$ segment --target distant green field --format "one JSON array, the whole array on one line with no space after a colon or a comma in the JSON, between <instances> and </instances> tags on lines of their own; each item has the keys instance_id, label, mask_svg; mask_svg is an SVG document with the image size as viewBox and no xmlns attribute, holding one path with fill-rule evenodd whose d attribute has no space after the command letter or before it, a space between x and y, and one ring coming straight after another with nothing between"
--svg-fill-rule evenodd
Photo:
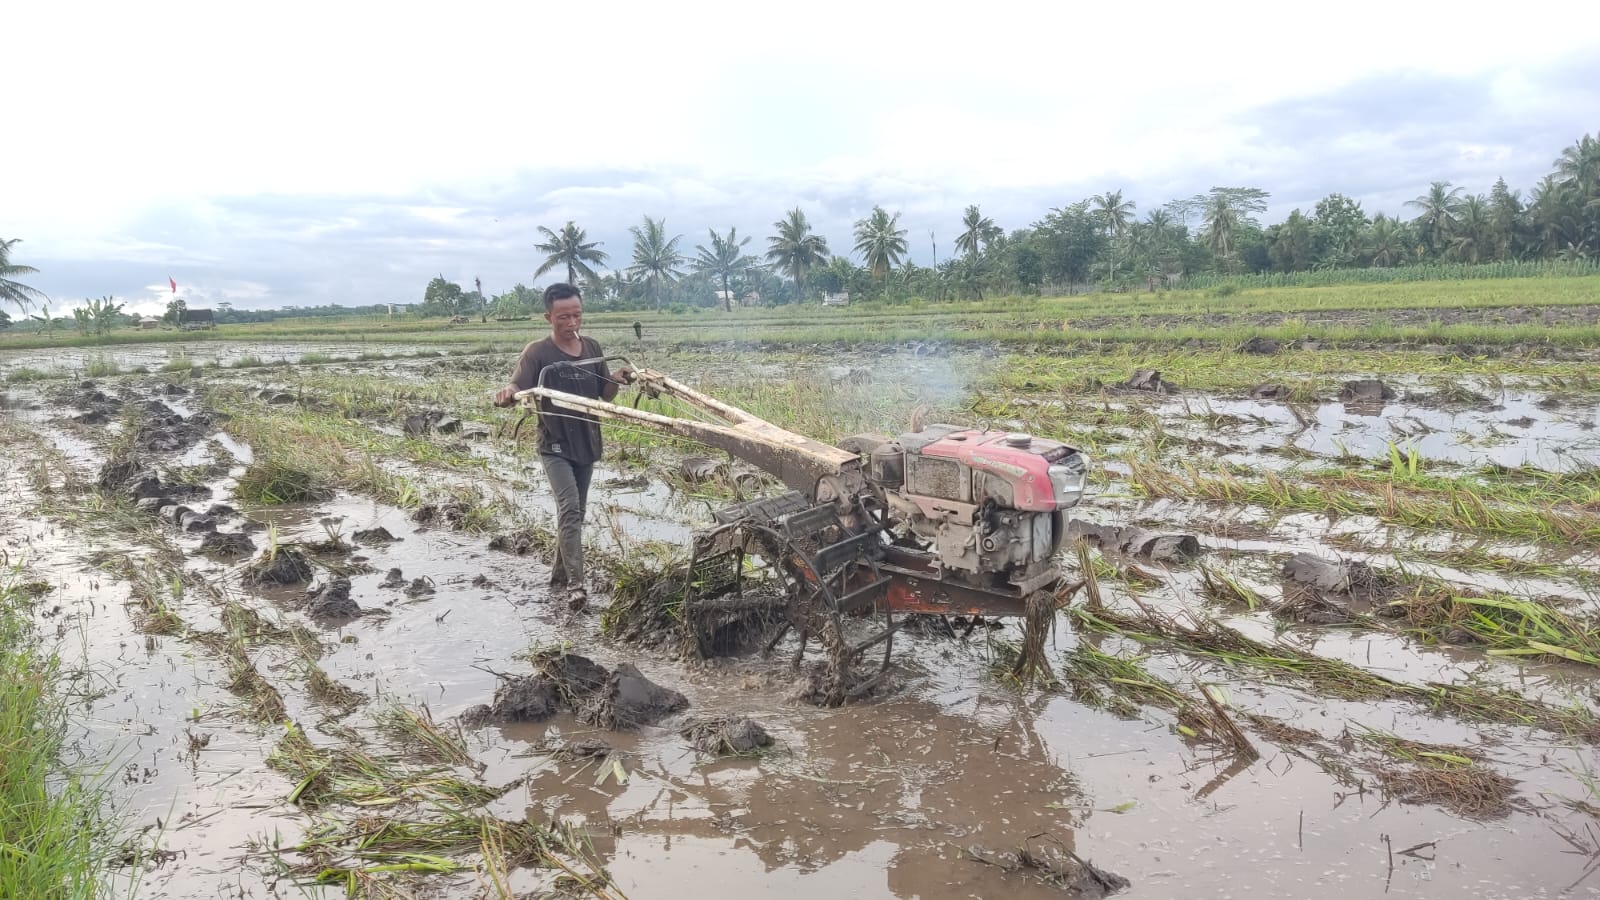
<instances>
[{"instance_id":1,"label":"distant green field","mask_svg":"<svg viewBox=\"0 0 1600 900\"><path fill-rule=\"evenodd\" d=\"M587 319L588 330L609 344L633 341L632 322L643 324L646 342L694 345L734 341L782 344L931 341L1028 343L1051 345L1140 342L1229 344L1255 337L1336 342L1396 342L1497 345L1535 343L1569 347L1600 346L1600 275L1289 287L1235 288L1128 294L1099 293L1055 298L999 298L976 302L932 303L918 300L828 308L813 305L736 310L698 309L685 312L593 312ZM99 339L70 335L13 334L0 336L0 350L185 341L327 341L438 345L480 349L516 347L545 330L542 319L447 326L441 319L370 317L288 319L270 323L225 326L209 332L123 332Z\"/></svg>"}]
</instances>

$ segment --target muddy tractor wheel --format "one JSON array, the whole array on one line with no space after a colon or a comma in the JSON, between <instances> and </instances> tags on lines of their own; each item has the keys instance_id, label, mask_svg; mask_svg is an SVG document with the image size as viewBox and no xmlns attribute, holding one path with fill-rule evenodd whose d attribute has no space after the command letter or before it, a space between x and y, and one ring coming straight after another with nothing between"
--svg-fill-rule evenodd
<instances>
[{"instance_id":1,"label":"muddy tractor wheel","mask_svg":"<svg viewBox=\"0 0 1600 900\"><path fill-rule=\"evenodd\" d=\"M787 598L787 627L767 645L769 654L790 630L799 638L790 666L798 671L804 663L807 650L814 640L824 653L820 666L811 673L811 683L805 693L820 706L840 706L869 695L883 684L892 666L894 633L900 627L885 601L875 566L853 560L832 569L819 570L814 556L808 551L807 542L791 540L777 531L763 528L762 555L767 557L784 576Z\"/></svg>"}]
</instances>

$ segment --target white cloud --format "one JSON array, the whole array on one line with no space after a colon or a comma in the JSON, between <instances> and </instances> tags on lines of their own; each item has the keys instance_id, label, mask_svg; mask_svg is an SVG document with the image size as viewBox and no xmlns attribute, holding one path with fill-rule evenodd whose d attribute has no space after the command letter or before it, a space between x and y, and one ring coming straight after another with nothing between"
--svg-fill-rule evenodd
<instances>
[{"instance_id":1,"label":"white cloud","mask_svg":"<svg viewBox=\"0 0 1600 900\"><path fill-rule=\"evenodd\" d=\"M1352 0L1307 25L1283 16L1281 3L1040 4L1019 0L971 4L813 0L803 11L743 2L536 4L277 3L270 12L222 3L23 3L5 13L9 40L0 67L9 93L7 125L29 137L6 142L7 189L0 233L25 237L18 256L47 263L49 289L66 295L129 291L162 275L271 285L271 292L241 303L389 300L420 276L528 278L535 226L578 221L617 258L625 255L626 227L650 213L697 242L707 226L763 230L788 207L804 205L837 246L874 202L901 212L915 235L953 227L963 205L980 201L1017 225L1088 193L1124 187L1144 208L1218 184L1259 183L1290 204L1341 188L1372 199L1414 195L1428 177L1481 179L1535 172L1589 127L1600 89L1583 79L1551 77L1550 61L1599 58L1600 36L1581 26L1541 29L1538 42L1514 41L1476 15L1440 15L1435 5ZM1372 125L1342 109L1295 109L1410 72L1414 103ZM1481 110L1450 108L1457 134L1445 135L1433 106L1442 78L1483 89ZM1560 0L1539 9L1545 22L1591 22L1590 2ZM1382 104L1383 90L1369 90L1361 103Z\"/></svg>"}]
</instances>

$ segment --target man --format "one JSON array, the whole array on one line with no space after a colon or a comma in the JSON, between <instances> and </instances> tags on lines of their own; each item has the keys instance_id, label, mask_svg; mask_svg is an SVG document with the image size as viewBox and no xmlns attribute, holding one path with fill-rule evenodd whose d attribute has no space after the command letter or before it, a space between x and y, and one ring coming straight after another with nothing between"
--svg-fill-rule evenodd
<instances>
[{"instance_id":1,"label":"man","mask_svg":"<svg viewBox=\"0 0 1600 900\"><path fill-rule=\"evenodd\" d=\"M539 400L538 447L541 463L558 505L558 547L550 584L555 587L566 586L569 607L575 611L585 608L588 599L584 579L582 528L594 463L602 457L602 439L598 420L587 414L556 408L546 399ZM519 358L508 385L495 394L495 404L503 408L515 404L515 393L538 386L543 370L551 369L543 378L544 387L581 396L609 401L615 398L621 384L631 382L633 372L625 366L612 375L603 360L575 366L581 360L598 360L604 353L596 340L581 335L582 303L580 291L570 284L556 283L544 292L545 317L552 327L550 336L528 345Z\"/></svg>"}]
</instances>

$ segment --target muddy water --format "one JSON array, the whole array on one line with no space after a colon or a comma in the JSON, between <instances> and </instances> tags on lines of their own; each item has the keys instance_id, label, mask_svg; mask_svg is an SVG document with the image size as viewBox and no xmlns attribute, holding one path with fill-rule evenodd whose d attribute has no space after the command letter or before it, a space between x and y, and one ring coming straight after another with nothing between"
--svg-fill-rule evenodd
<instances>
[{"instance_id":1,"label":"muddy water","mask_svg":"<svg viewBox=\"0 0 1600 900\"><path fill-rule=\"evenodd\" d=\"M527 785L493 804L495 813L578 825L628 897L1053 897L1060 891L974 861L967 849L1012 850L1027 842L1064 847L1132 881L1127 897L1513 897L1600 894L1584 877L1589 859L1559 834L1585 842L1590 816L1563 801L1593 800L1579 776L1600 766L1592 749L1548 734L1440 720L1407 703L1343 703L1171 654L1147 660L1150 670L1185 685L1198 678L1225 685L1235 706L1279 717L1331 739L1357 724L1478 750L1519 785L1520 808L1504 819L1475 823L1428 805L1403 805L1342 784L1311 762L1255 735L1262 759L1241 769L1177 734L1171 716L1154 709L1128 721L1060 696L1015 693L990 677L982 633L965 642L907 637L898 641L901 675L891 695L847 710L822 710L791 701L786 666L757 659L688 666L600 641L594 614L573 615L547 597L543 564L486 550L484 538L415 526L402 511L355 496L309 507L244 510L295 542L382 525L401 540L355 550L352 597L375 614L338 627L316 626L289 608L298 591L245 591L237 585L237 568L188 556L188 568L264 614L316 628L324 646L320 664L333 678L374 698L366 710L342 721L381 747L369 716L389 701L426 706L441 720L490 699L498 671L525 672L528 649L568 643L609 665L626 661L690 697L692 712L752 714L779 738L776 750L754 760L699 758L671 726L598 736L572 719L473 731L466 736L491 785L528 775ZM0 537L58 584L47 619L87 649L95 677L114 687L83 709L76 744L91 759L112 763L133 830L161 822L144 840L181 855L145 876L139 896L264 896L264 858L250 842L294 841L310 820L283 801L292 784L263 765L278 730L242 723L220 666L201 649L171 637L147 646L122 607L127 585L88 566L86 548L136 556L161 549L126 537L119 542L36 517L8 516ZM1392 677L1419 680L1476 672L1587 696L1595 684L1586 670L1422 649L1398 639L1310 631L1290 637ZM622 534L676 539L705 514L662 488L611 487L600 476L594 506L614 509ZM599 736L612 743L629 779L597 783L592 761L554 762L535 749L553 730L568 738ZM256 657L298 721L311 725L327 716L306 698L303 679L270 648ZM52 421L47 411L25 422L89 473L98 461L93 439ZM1213 548L1267 557L1316 541L1316 532L1262 519L1269 536ZM14 449L6 451L5 509L30 511L40 502ZM1147 600L1172 609L1204 607L1190 573L1180 572ZM391 566L431 582L436 593L416 600L379 584ZM536 471L498 488L519 505L548 508ZM197 628L215 624L216 602L194 593L173 604ZM1178 507L1125 507L1116 516L1179 519ZM482 896L473 878L435 885L448 897ZM1264 616L1237 615L1231 623L1264 638L1273 628ZM548 886L547 873L520 872L518 889ZM168 530L165 539L187 555L199 541ZM189 450L168 462L203 465L207 450ZM186 762L189 731L212 735ZM614 533L597 514L590 527L597 542ZM1062 624L1055 649L1065 652L1077 640ZM296 896L305 888L285 881L275 895ZM231 479L213 484L224 503Z\"/></svg>"},{"instance_id":2,"label":"muddy water","mask_svg":"<svg viewBox=\"0 0 1600 900\"><path fill-rule=\"evenodd\" d=\"M1553 408L1541 405L1548 395L1524 390L1501 389L1476 408L1438 408L1399 400L1367 404L1331 402L1316 405L1313 422L1302 422L1283 404L1241 400L1208 399L1200 406L1181 400L1165 402L1154 409L1160 416L1176 420L1195 411L1234 416L1259 423L1230 432L1247 441L1249 451L1289 446L1327 457L1346 453L1373 459L1385 457L1391 444L1418 452L1425 460L1478 466L1494 464L1510 467L1529 465L1557 473L1600 464L1600 406L1590 401L1573 401Z\"/></svg>"},{"instance_id":3,"label":"muddy water","mask_svg":"<svg viewBox=\"0 0 1600 900\"><path fill-rule=\"evenodd\" d=\"M26 368L54 374L82 374L93 362L112 362L125 371L139 367L154 371L170 364L180 363L191 367L230 366L242 359L251 358L270 364L298 362L305 354L314 353L352 360L364 353L382 353L390 355L411 355L420 349L415 343L222 341L184 341L164 343L50 348L30 350L0 350L0 382L14 369Z\"/></svg>"},{"instance_id":4,"label":"muddy water","mask_svg":"<svg viewBox=\"0 0 1600 900\"><path fill-rule=\"evenodd\" d=\"M140 897L247 896L259 879L241 870L237 860L247 842L273 832L292 842L304 823L282 813L283 779L263 766L273 738L233 715L240 702L225 690L226 675L181 638L144 635L128 613L129 585L91 562L90 555L125 556L137 561L155 552L149 547L67 529L37 513L42 499L23 468L27 447L0 447L0 552L53 586L36 608L42 634L58 642L64 666L79 673L66 689L82 698L72 704L66 763L106 788L126 826L118 853L162 851L141 869L116 868L115 891L136 890ZM178 613L201 622L208 614L196 599L172 601ZM57 434L57 444L75 448L88 461L95 457L81 446Z\"/></svg>"}]
</instances>

